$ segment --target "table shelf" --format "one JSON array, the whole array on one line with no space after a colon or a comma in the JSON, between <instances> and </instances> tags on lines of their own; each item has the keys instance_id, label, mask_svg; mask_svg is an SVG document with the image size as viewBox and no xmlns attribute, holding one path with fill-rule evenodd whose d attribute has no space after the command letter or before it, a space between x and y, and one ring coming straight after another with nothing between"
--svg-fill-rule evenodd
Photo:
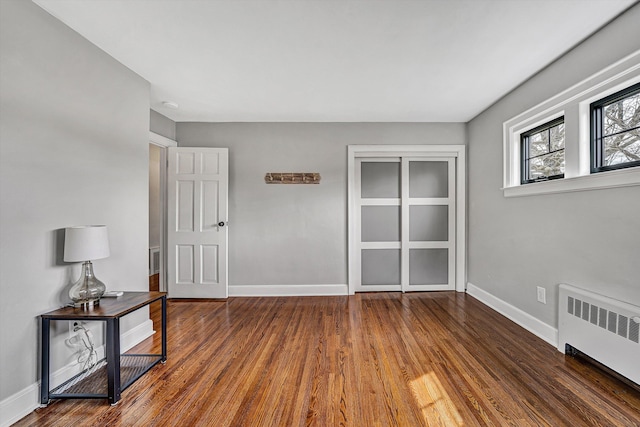
<instances>
[{"instance_id":1,"label":"table shelf","mask_svg":"<svg viewBox=\"0 0 640 427\"><path fill-rule=\"evenodd\" d=\"M95 366L80 373L50 391L49 394L49 399L66 398L108 398L108 374L106 357L97 362ZM124 354L120 356L120 369L121 389L124 390L158 363L162 361L162 355L156 354L143 355L143 354Z\"/></svg>"}]
</instances>

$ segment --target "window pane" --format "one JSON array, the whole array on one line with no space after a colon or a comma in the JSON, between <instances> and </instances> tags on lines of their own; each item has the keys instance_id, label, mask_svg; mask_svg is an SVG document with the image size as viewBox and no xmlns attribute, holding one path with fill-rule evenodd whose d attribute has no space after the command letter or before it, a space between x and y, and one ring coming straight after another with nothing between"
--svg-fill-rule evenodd
<instances>
[{"instance_id":1,"label":"window pane","mask_svg":"<svg viewBox=\"0 0 640 427\"><path fill-rule=\"evenodd\" d=\"M529 158L535 157L549 152L549 134L548 130L544 130L544 131L530 135L529 138Z\"/></svg>"},{"instance_id":2,"label":"window pane","mask_svg":"<svg viewBox=\"0 0 640 427\"><path fill-rule=\"evenodd\" d=\"M550 130L550 137L551 151L560 150L558 149L563 149L565 145L564 140L564 132L565 128L564 123L557 126L552 127Z\"/></svg>"},{"instance_id":3,"label":"window pane","mask_svg":"<svg viewBox=\"0 0 640 427\"><path fill-rule=\"evenodd\" d=\"M610 104L604 107L603 122L603 136L609 135L630 129L637 128L640 124L640 93L639 93Z\"/></svg>"},{"instance_id":4,"label":"window pane","mask_svg":"<svg viewBox=\"0 0 640 427\"><path fill-rule=\"evenodd\" d=\"M636 130L604 138L604 166L608 166L632 162L640 160L640 129L636 129Z\"/></svg>"},{"instance_id":5,"label":"window pane","mask_svg":"<svg viewBox=\"0 0 640 427\"><path fill-rule=\"evenodd\" d=\"M534 179L544 177L548 177L563 174L564 172L565 161L564 156L564 150L563 150L544 155L530 160L530 174L529 179Z\"/></svg>"},{"instance_id":6,"label":"window pane","mask_svg":"<svg viewBox=\"0 0 640 427\"><path fill-rule=\"evenodd\" d=\"M561 176L564 172L565 127L564 117L561 117L523 134L521 138L521 142L524 155L523 154L522 184L541 179Z\"/></svg>"}]
</instances>

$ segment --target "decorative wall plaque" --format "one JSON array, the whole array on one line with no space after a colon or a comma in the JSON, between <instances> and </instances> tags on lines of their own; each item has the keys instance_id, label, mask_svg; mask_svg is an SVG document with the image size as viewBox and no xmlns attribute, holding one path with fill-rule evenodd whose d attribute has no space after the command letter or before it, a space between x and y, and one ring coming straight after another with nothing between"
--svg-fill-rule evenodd
<instances>
[{"instance_id":1,"label":"decorative wall plaque","mask_svg":"<svg viewBox=\"0 0 640 427\"><path fill-rule=\"evenodd\" d=\"M270 184L319 184L321 178L319 173L275 173L266 173L265 178L265 183Z\"/></svg>"}]
</instances>

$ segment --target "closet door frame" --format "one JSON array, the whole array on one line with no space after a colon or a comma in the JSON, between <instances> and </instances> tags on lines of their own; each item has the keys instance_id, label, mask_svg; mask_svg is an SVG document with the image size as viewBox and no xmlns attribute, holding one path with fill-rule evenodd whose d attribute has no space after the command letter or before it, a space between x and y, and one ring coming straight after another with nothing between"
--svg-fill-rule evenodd
<instances>
[{"instance_id":1,"label":"closet door frame","mask_svg":"<svg viewBox=\"0 0 640 427\"><path fill-rule=\"evenodd\" d=\"M360 245L358 231L360 226L359 221L359 206L357 198L358 192L356 186L359 181L357 174L356 160L360 158L374 158L405 157L431 159L435 159L451 157L455 159L456 202L455 223L455 290L463 293L466 289L466 159L465 154L467 148L463 145L348 145L348 284L349 294L354 294L361 280L360 261Z\"/></svg>"}]
</instances>

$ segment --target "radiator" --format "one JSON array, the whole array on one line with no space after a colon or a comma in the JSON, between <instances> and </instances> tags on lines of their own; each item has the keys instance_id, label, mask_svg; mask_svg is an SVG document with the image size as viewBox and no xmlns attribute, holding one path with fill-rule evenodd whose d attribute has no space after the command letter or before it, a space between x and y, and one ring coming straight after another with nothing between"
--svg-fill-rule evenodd
<instances>
[{"instance_id":1,"label":"radiator","mask_svg":"<svg viewBox=\"0 0 640 427\"><path fill-rule=\"evenodd\" d=\"M153 247L149 249L149 276L159 273L160 267L160 247Z\"/></svg>"},{"instance_id":2,"label":"radiator","mask_svg":"<svg viewBox=\"0 0 640 427\"><path fill-rule=\"evenodd\" d=\"M567 353L577 350L634 382L640 385L640 306L621 301L569 285L561 284L559 288L559 303L558 350Z\"/></svg>"}]
</instances>

